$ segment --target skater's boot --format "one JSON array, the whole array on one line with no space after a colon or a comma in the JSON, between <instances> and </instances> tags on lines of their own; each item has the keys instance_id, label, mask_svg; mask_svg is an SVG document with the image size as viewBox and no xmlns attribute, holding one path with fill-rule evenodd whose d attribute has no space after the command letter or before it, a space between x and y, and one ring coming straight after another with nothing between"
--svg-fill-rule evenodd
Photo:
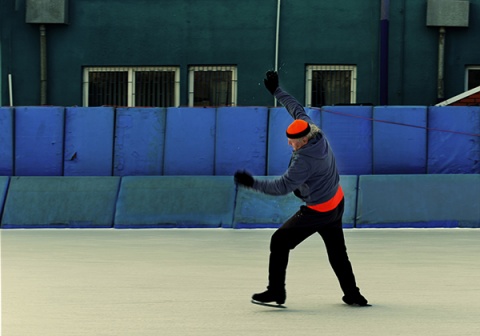
<instances>
[{"instance_id":1,"label":"skater's boot","mask_svg":"<svg viewBox=\"0 0 480 336\"><path fill-rule=\"evenodd\" d=\"M356 292L356 293L344 295L342 299L346 304L351 305L366 306L370 306L368 303L367 299L360 294L360 292Z\"/></svg>"},{"instance_id":2,"label":"skater's boot","mask_svg":"<svg viewBox=\"0 0 480 336\"><path fill-rule=\"evenodd\" d=\"M280 289L271 289L269 286L268 289L264 292L255 294L252 296L252 300L257 302L264 303L275 302L279 305L281 305L285 303L286 299L286 292L284 288Z\"/></svg>"}]
</instances>

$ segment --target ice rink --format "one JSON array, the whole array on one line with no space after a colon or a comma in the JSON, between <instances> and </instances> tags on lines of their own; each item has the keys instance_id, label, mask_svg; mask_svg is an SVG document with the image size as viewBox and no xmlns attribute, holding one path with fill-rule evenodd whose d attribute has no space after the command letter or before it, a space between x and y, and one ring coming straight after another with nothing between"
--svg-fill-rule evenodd
<instances>
[{"instance_id":1,"label":"ice rink","mask_svg":"<svg viewBox=\"0 0 480 336\"><path fill-rule=\"evenodd\" d=\"M287 275L287 309L268 308L250 304L251 293L263 291L266 285L269 239L274 230L186 229L132 230L1 230L2 311L2 336L39 336L214 335L349 335L362 336L383 335L435 336L446 335L480 335L480 229L345 229L346 242L359 287L373 307L353 307L343 304L338 283L328 263L323 242L318 235L312 236L292 252Z\"/></svg>"}]
</instances>

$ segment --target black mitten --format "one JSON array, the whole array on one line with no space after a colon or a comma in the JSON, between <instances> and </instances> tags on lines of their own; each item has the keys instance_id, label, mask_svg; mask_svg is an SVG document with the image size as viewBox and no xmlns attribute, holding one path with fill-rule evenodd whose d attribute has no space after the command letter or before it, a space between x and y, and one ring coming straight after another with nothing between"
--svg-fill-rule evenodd
<instances>
[{"instance_id":1,"label":"black mitten","mask_svg":"<svg viewBox=\"0 0 480 336\"><path fill-rule=\"evenodd\" d=\"M269 92L273 95L275 91L279 86L278 72L271 70L266 72L266 77L264 80L265 87L267 88Z\"/></svg>"},{"instance_id":2,"label":"black mitten","mask_svg":"<svg viewBox=\"0 0 480 336\"><path fill-rule=\"evenodd\" d=\"M252 187L254 183L254 179L252 176L252 175L245 171L237 171L234 176L234 180L236 184L239 184L248 187Z\"/></svg>"}]
</instances>

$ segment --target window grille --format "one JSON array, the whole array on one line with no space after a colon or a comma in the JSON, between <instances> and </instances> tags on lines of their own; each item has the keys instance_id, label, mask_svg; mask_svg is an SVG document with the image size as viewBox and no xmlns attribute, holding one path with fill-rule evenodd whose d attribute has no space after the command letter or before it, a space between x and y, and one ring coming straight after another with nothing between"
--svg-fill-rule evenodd
<instances>
[{"instance_id":1,"label":"window grille","mask_svg":"<svg viewBox=\"0 0 480 336\"><path fill-rule=\"evenodd\" d=\"M101 106L105 105L114 106L125 106L132 107L136 106L149 107L167 107L179 105L179 69L175 67L143 67L121 68L106 67L104 68L93 68L89 67L84 69L84 106Z\"/></svg>"},{"instance_id":2,"label":"window grille","mask_svg":"<svg viewBox=\"0 0 480 336\"><path fill-rule=\"evenodd\" d=\"M237 75L236 74L236 68L232 66L196 66L190 67L189 76L189 106L236 106Z\"/></svg>"},{"instance_id":3,"label":"window grille","mask_svg":"<svg viewBox=\"0 0 480 336\"><path fill-rule=\"evenodd\" d=\"M466 70L466 91L477 87L480 86L480 66L468 66Z\"/></svg>"},{"instance_id":4,"label":"window grille","mask_svg":"<svg viewBox=\"0 0 480 336\"><path fill-rule=\"evenodd\" d=\"M354 104L356 101L356 66L338 65L313 65L307 66L306 100L306 106L311 107L320 107L328 105L345 104Z\"/></svg>"}]
</instances>

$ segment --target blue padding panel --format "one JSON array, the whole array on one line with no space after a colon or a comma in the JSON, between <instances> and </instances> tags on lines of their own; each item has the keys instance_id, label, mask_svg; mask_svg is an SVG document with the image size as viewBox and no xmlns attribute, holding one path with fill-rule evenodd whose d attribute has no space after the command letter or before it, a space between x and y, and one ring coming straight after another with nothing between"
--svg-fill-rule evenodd
<instances>
[{"instance_id":1,"label":"blue padding panel","mask_svg":"<svg viewBox=\"0 0 480 336\"><path fill-rule=\"evenodd\" d=\"M164 175L214 175L215 149L215 139L216 109L212 108L169 108L167 111L166 124L166 134L164 168Z\"/></svg>"},{"instance_id":2,"label":"blue padding panel","mask_svg":"<svg viewBox=\"0 0 480 336\"><path fill-rule=\"evenodd\" d=\"M0 176L0 221L1 221L2 216L7 192L10 178L7 176Z\"/></svg>"},{"instance_id":3,"label":"blue padding panel","mask_svg":"<svg viewBox=\"0 0 480 336\"><path fill-rule=\"evenodd\" d=\"M2 220L2 228L108 228L113 226L116 199L120 181L120 177L11 177Z\"/></svg>"},{"instance_id":4,"label":"blue padding panel","mask_svg":"<svg viewBox=\"0 0 480 336\"><path fill-rule=\"evenodd\" d=\"M299 210L299 207L304 204L301 200L295 197L293 193L283 196L272 196L257 192L246 188L240 187L238 190L235 212L233 222L234 228L253 228L278 227ZM345 210L343 218L344 227L353 227L355 218L357 180L357 176L341 176L341 184L345 194ZM256 177L260 179L275 179L274 175L267 177Z\"/></svg>"},{"instance_id":5,"label":"blue padding panel","mask_svg":"<svg viewBox=\"0 0 480 336\"><path fill-rule=\"evenodd\" d=\"M293 120L289 113L288 113L284 107L279 107L277 108L270 108L269 112L268 127L268 144L267 167L267 175L280 175L284 173L288 166L292 151L292 149L288 144L285 132L288 126ZM321 128L321 116L320 109L312 108L306 110L313 122Z\"/></svg>"},{"instance_id":6,"label":"blue padding panel","mask_svg":"<svg viewBox=\"0 0 480 336\"><path fill-rule=\"evenodd\" d=\"M426 128L426 107L407 107L387 106L387 107L374 107L373 144L373 174L422 174L426 173L426 165L427 161L426 146L427 135Z\"/></svg>"},{"instance_id":7,"label":"blue padding panel","mask_svg":"<svg viewBox=\"0 0 480 336\"><path fill-rule=\"evenodd\" d=\"M386 175L360 176L357 215L357 227L399 227L403 226L412 227L452 227L456 226L465 227L480 227L480 208L479 204L480 186L480 175L460 175Z\"/></svg>"},{"instance_id":8,"label":"blue padding panel","mask_svg":"<svg viewBox=\"0 0 480 336\"><path fill-rule=\"evenodd\" d=\"M163 170L165 131L165 110L161 108L118 108L116 112L115 146L114 159L114 175L118 176L139 175L163 175Z\"/></svg>"},{"instance_id":9,"label":"blue padding panel","mask_svg":"<svg viewBox=\"0 0 480 336\"><path fill-rule=\"evenodd\" d=\"M66 109L65 136L64 176L112 176L113 158L114 120L114 110L110 107L72 107Z\"/></svg>"},{"instance_id":10,"label":"blue padding panel","mask_svg":"<svg viewBox=\"0 0 480 336\"><path fill-rule=\"evenodd\" d=\"M123 177L117 204L117 209L115 217L115 228L121 228L195 227L231 227L232 223L235 193L235 187L232 177L199 176L168 176L142 177Z\"/></svg>"},{"instance_id":11,"label":"blue padding panel","mask_svg":"<svg viewBox=\"0 0 480 336\"><path fill-rule=\"evenodd\" d=\"M428 174L443 174L448 173L459 174L468 173L466 174L480 173L480 111L480 107L467 107L454 106L450 107L429 107L429 127L430 129L428 139ZM474 136L460 133L478 134L479 136Z\"/></svg>"},{"instance_id":12,"label":"blue padding panel","mask_svg":"<svg viewBox=\"0 0 480 336\"><path fill-rule=\"evenodd\" d=\"M17 107L15 110L15 175L42 176L61 176L63 173L63 147L64 125L64 107Z\"/></svg>"},{"instance_id":13,"label":"blue padding panel","mask_svg":"<svg viewBox=\"0 0 480 336\"><path fill-rule=\"evenodd\" d=\"M14 158L13 149L13 109L8 107L0 107L0 175L13 175L13 161L14 163L13 156Z\"/></svg>"},{"instance_id":14,"label":"blue padding panel","mask_svg":"<svg viewBox=\"0 0 480 336\"><path fill-rule=\"evenodd\" d=\"M363 106L327 106L323 108L322 121L323 129L334 151L338 167L340 174L355 175L359 175L372 174L372 169L373 147L372 140L373 128L371 119L373 114L373 107Z\"/></svg>"},{"instance_id":15,"label":"blue padding panel","mask_svg":"<svg viewBox=\"0 0 480 336\"><path fill-rule=\"evenodd\" d=\"M269 111L268 140L267 175L282 175L287 169L292 152L292 148L288 144L285 132L289 124L293 121L291 116L288 113L285 108L281 107L282 108L271 108Z\"/></svg>"},{"instance_id":16,"label":"blue padding panel","mask_svg":"<svg viewBox=\"0 0 480 336\"><path fill-rule=\"evenodd\" d=\"M244 169L255 175L266 175L267 128L268 118L268 109L265 107L226 107L217 109L215 175L233 175L238 169Z\"/></svg>"}]
</instances>

